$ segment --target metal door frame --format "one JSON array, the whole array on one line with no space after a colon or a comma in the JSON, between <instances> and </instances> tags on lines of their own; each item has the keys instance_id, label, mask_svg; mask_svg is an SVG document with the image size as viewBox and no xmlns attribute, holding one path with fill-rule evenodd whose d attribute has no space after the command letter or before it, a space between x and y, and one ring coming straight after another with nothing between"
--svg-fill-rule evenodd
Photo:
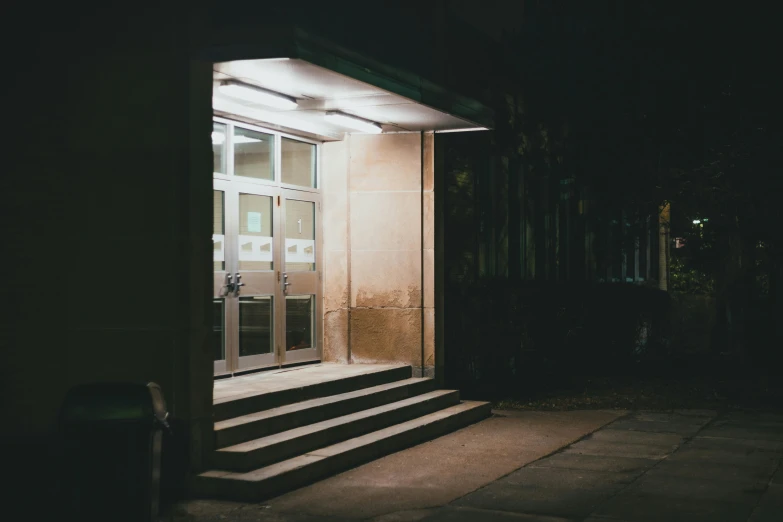
<instances>
[{"instance_id":1,"label":"metal door frame","mask_svg":"<svg viewBox=\"0 0 783 522\"><path fill-rule=\"evenodd\" d=\"M243 287L239 287L231 304L233 311L233 319L230 328L233 335L232 352L232 371L235 372L271 366L278 366L280 361L277 352L278 321L280 294L275 275L281 261L280 216L280 206L276 203L280 193L276 187L242 182L237 179L230 182L232 202L227 208L232 208L231 219L231 241L227 242L231 247L233 261L232 274L245 275L243 285L249 285L248 278L254 273L260 273L264 274L263 278L271 281L261 281L261 286L268 285L269 293L255 293L243 295ZM265 271L239 270L239 194L245 194L268 197L272 200L273 270ZM260 354L242 357L238 354L239 346L239 302L242 297L267 295L272 296L272 351L267 354Z\"/></svg>"},{"instance_id":2,"label":"metal door frame","mask_svg":"<svg viewBox=\"0 0 783 522\"><path fill-rule=\"evenodd\" d=\"M223 295L225 288L226 276L231 273L232 268L229 258L228 233L229 229L228 222L227 201L229 197L227 193L230 189L228 182L218 179L213 179L213 191L220 191L223 195L223 256L224 270L220 272L213 271L213 303L217 300L221 300L223 304L223 327L222 332L223 336L224 356L224 360L214 360L214 374L219 375L232 372L230 363L233 341L233 334L232 330L229 326L232 322L231 312L227 302L227 296Z\"/></svg>"},{"instance_id":3,"label":"metal door frame","mask_svg":"<svg viewBox=\"0 0 783 522\"><path fill-rule=\"evenodd\" d=\"M286 226L286 202L290 200L312 202L314 206L315 232L315 270L311 272L286 272L285 267L285 248L280 249L283 257L280 269L283 273L294 279L291 284L309 286L313 289L314 294L291 294L295 295L313 295L315 304L313 314L313 348L290 351L282 344L281 356L282 364L287 364L310 361L319 359L322 352L323 327L322 312L322 264L323 260L322 237L322 230L321 193L283 188L281 192L280 222L281 242L284 242ZM282 283L280 286L283 297L281 301L281 334L285 335L285 298L287 294Z\"/></svg>"},{"instance_id":4,"label":"metal door frame","mask_svg":"<svg viewBox=\"0 0 783 522\"><path fill-rule=\"evenodd\" d=\"M213 122L227 125L224 153L226 157L226 174L213 173L213 190L221 190L224 194L224 261L226 270L217 282L218 275L213 276L215 288L225 280L225 274L238 274L239 193L248 193L273 197L273 232L274 242L273 271L278 282L273 294L273 323L274 335L272 353L253 357L260 357L255 361L249 361L243 368L238 355L238 310L241 287L238 298L232 295L224 298L224 325L225 361L214 361L214 376L227 375L271 367L279 367L289 364L320 360L322 353L323 335L322 248L323 226L321 208L321 142L290 134L213 115ZM315 348L287 352L285 345L285 299L283 283L285 228L284 202L287 198L315 203L315 229L316 269L313 273L315 280L315 308L313 322ZM237 127L274 135L273 162L274 181L234 176L233 127ZM281 137L316 145L316 188L304 187L282 183Z\"/></svg>"}]
</instances>

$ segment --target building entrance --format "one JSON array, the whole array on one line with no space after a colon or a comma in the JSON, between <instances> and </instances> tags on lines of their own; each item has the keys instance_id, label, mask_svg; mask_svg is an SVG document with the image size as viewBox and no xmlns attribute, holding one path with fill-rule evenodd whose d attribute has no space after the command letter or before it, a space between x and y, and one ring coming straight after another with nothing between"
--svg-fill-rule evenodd
<instances>
[{"instance_id":1,"label":"building entrance","mask_svg":"<svg viewBox=\"0 0 783 522\"><path fill-rule=\"evenodd\" d=\"M214 158L213 191L213 342L215 375L221 375L266 367L320 359L321 350L321 219L318 174L319 144L303 139L228 120L215 118L212 137Z\"/></svg>"}]
</instances>

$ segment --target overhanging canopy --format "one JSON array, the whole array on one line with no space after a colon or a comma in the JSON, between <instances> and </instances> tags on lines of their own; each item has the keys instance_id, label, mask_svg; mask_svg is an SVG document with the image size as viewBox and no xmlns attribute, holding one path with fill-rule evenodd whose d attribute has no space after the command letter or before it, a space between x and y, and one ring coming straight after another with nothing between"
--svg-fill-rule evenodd
<instances>
[{"instance_id":1,"label":"overhanging canopy","mask_svg":"<svg viewBox=\"0 0 783 522\"><path fill-rule=\"evenodd\" d=\"M263 30L255 28L251 30L233 30L217 37L211 48L210 57L214 63L213 78L216 84L223 80L235 79L296 98L299 106L294 109L276 109L235 100L214 89L213 108L219 113L231 114L305 132L327 140L341 140L345 129L326 122L324 118L326 111L336 110L380 123L384 132L485 130L492 127L492 111L477 101L452 93L417 75L385 65L309 34L298 28Z\"/></svg>"}]
</instances>

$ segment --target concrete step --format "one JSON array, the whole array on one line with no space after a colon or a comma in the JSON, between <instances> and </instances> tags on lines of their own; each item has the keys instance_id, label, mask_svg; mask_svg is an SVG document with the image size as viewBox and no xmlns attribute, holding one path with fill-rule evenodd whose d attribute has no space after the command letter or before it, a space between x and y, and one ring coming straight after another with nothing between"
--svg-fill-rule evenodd
<instances>
[{"instance_id":1,"label":"concrete step","mask_svg":"<svg viewBox=\"0 0 783 522\"><path fill-rule=\"evenodd\" d=\"M490 403L465 401L456 405L407 421L276 463L272 465L244 473L219 470L208 471L192 478L191 484L192 492L197 496L255 502L260 501L308 484L366 462L440 436L490 416Z\"/></svg>"},{"instance_id":2,"label":"concrete step","mask_svg":"<svg viewBox=\"0 0 783 522\"><path fill-rule=\"evenodd\" d=\"M303 426L368 409L425 393L434 390L434 380L425 378L411 378L340 394L308 400L226 420L215 423L216 448L222 448Z\"/></svg>"},{"instance_id":3,"label":"concrete step","mask_svg":"<svg viewBox=\"0 0 783 522\"><path fill-rule=\"evenodd\" d=\"M274 391L256 391L252 390L239 394L221 398L214 401L213 416L216 422L315 398L340 394L410 378L413 370L407 365L371 370L361 374L320 381L297 387L291 387Z\"/></svg>"},{"instance_id":4,"label":"concrete step","mask_svg":"<svg viewBox=\"0 0 783 522\"><path fill-rule=\"evenodd\" d=\"M237 471L246 471L262 467L342 441L410 420L459 403L459 392L451 390L437 390L406 399L282 432L217 450L212 455L212 464L214 468Z\"/></svg>"}]
</instances>

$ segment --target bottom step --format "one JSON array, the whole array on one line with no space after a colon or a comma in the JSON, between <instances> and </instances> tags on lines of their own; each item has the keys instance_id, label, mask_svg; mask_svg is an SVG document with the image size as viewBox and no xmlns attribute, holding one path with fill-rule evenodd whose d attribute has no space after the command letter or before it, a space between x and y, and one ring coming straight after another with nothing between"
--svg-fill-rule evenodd
<instances>
[{"instance_id":1,"label":"bottom step","mask_svg":"<svg viewBox=\"0 0 783 522\"><path fill-rule=\"evenodd\" d=\"M483 419L490 415L490 404L485 402L464 401L459 404L414 419L354 438L271 465L245 473L218 470L208 471L194 477L192 484L193 493L197 496L243 501L259 501L308 484L358 465L437 437Z\"/></svg>"}]
</instances>

